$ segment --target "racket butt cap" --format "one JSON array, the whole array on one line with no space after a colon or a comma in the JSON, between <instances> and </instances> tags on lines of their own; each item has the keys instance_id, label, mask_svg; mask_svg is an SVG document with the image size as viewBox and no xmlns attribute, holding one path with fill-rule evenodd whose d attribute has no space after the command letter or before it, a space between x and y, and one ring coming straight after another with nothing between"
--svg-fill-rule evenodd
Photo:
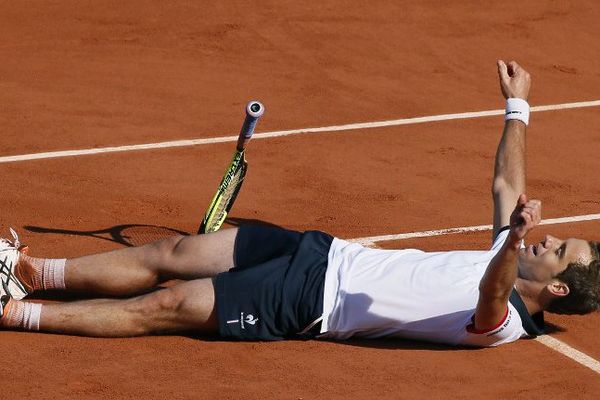
<instances>
[{"instance_id":1,"label":"racket butt cap","mask_svg":"<svg viewBox=\"0 0 600 400\"><path fill-rule=\"evenodd\" d=\"M264 112L264 105L260 102L255 100L248 102L246 109L246 114L254 118L258 118L262 116Z\"/></svg>"}]
</instances>

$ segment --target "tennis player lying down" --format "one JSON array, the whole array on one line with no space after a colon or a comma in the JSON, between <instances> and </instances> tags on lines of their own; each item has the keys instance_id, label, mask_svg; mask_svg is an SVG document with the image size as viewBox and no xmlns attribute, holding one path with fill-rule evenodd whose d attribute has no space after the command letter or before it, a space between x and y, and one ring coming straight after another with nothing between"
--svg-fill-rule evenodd
<instances>
[{"instance_id":1,"label":"tennis player lying down","mask_svg":"<svg viewBox=\"0 0 600 400\"><path fill-rule=\"evenodd\" d=\"M516 63L498 61L501 90L507 101L506 123L497 152L493 185L494 209L493 245L489 250L427 253L417 250L388 250L370 249L313 230L303 233L274 228L245 226L200 236L174 237L143 246L71 259L47 259L30 257L20 248L17 238L0 242L0 266L1 280L0 325L5 328L105 337L118 337L190 331L241 340L272 340L302 338L346 339L352 337L370 338L389 337L417 339L457 345L494 346L543 333L543 311L568 314L586 314L598 309L600 297L599 244L574 238L563 240L548 235L542 242L523 247L523 238L540 222L541 202L525 197L525 133L529 115L527 100L530 84L529 74ZM49 304L39 304L23 300L28 294L43 290L67 290L94 294L101 299ZM147 292L171 278L187 281L170 287Z\"/></svg>"}]
</instances>

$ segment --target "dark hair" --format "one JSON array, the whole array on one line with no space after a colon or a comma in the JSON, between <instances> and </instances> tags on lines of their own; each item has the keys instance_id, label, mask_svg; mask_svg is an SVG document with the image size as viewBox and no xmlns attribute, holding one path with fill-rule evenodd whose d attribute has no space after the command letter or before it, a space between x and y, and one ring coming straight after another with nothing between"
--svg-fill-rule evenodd
<instances>
[{"instance_id":1,"label":"dark hair","mask_svg":"<svg viewBox=\"0 0 600 400\"><path fill-rule=\"evenodd\" d=\"M568 264L567 268L556 276L555 278L566 284L569 288L569 294L565 296L554 299L550 304L546 311L559 314L587 314L600 309L600 242L589 242L593 260L587 265L576 262Z\"/></svg>"}]
</instances>

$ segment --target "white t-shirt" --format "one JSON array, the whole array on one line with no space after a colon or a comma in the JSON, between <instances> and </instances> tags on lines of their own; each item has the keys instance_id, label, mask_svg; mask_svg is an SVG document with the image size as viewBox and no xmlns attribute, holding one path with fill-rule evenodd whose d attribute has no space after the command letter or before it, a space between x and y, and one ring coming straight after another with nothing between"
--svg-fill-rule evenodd
<instances>
[{"instance_id":1,"label":"white t-shirt","mask_svg":"<svg viewBox=\"0 0 600 400\"><path fill-rule=\"evenodd\" d=\"M361 245L334 238L329 252L324 291L324 313L320 337L333 339L395 337L429 341L457 345L493 346L514 341L527 335L520 315L514 305L509 302L505 317L496 328L483 332L475 332L472 323L479 294L479 283L489 263L505 241L508 231L502 231L489 251L425 252L413 249L399 250L387 250L366 248Z\"/></svg>"}]
</instances>

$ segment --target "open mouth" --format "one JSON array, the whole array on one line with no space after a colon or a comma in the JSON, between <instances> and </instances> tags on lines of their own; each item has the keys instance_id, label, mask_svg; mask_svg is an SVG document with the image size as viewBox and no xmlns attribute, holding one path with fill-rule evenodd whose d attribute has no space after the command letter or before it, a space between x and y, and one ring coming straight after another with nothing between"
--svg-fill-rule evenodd
<instances>
[{"instance_id":1,"label":"open mouth","mask_svg":"<svg viewBox=\"0 0 600 400\"><path fill-rule=\"evenodd\" d=\"M526 249L524 249L526 253L530 255L530 256L537 257L539 251L537 246L532 244L530 245L528 245Z\"/></svg>"}]
</instances>

